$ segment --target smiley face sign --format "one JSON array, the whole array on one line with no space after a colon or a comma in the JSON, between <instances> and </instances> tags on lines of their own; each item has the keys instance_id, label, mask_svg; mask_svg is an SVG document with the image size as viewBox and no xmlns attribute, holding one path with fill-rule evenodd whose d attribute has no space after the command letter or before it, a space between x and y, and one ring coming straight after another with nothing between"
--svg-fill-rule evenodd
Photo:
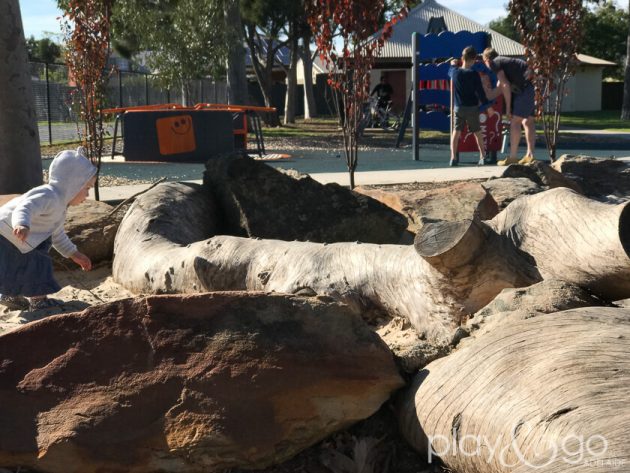
<instances>
[{"instance_id":1,"label":"smiley face sign","mask_svg":"<svg viewBox=\"0 0 630 473\"><path fill-rule=\"evenodd\" d=\"M156 120L156 125L160 154L167 155L191 152L196 149L196 145L193 124L191 115L178 115L169 117L161 118Z\"/></svg>"}]
</instances>

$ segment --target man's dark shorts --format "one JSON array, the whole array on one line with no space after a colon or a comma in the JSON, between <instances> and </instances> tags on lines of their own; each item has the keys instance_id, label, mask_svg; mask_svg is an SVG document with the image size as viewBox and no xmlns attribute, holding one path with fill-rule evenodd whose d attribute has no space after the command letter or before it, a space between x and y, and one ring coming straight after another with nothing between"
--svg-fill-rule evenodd
<instances>
[{"instance_id":1,"label":"man's dark shorts","mask_svg":"<svg viewBox=\"0 0 630 473\"><path fill-rule=\"evenodd\" d=\"M473 133L477 132L481 129L479 117L479 108L476 106L464 106L462 107L458 107L455 111L455 130L459 131L463 131L466 123L468 124L468 130Z\"/></svg>"},{"instance_id":2,"label":"man's dark shorts","mask_svg":"<svg viewBox=\"0 0 630 473\"><path fill-rule=\"evenodd\" d=\"M513 92L512 111L513 115L523 118L527 118L534 115L535 107L535 90L533 85L529 84L521 93L515 94Z\"/></svg>"}]
</instances>

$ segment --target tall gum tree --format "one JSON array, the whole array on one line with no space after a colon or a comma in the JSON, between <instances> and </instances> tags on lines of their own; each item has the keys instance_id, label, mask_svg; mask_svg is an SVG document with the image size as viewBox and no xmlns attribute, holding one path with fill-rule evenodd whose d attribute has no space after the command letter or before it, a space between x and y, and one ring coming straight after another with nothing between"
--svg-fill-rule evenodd
<instances>
[{"instance_id":1,"label":"tall gum tree","mask_svg":"<svg viewBox=\"0 0 630 473\"><path fill-rule=\"evenodd\" d=\"M1 0L0 5L0 177L0 194L9 194L22 193L42 183L42 172L40 146L36 112L29 70L26 45L18 0Z\"/></svg>"}]
</instances>

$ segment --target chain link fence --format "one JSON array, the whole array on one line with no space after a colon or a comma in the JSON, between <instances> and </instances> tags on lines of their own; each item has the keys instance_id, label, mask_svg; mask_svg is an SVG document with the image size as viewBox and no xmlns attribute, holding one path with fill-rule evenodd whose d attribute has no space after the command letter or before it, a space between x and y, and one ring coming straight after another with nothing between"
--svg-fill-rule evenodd
<instances>
[{"instance_id":1,"label":"chain link fence","mask_svg":"<svg viewBox=\"0 0 630 473\"><path fill-rule=\"evenodd\" d=\"M41 144L53 144L79 140L77 107L73 102L73 94L76 89L69 76L67 66L60 64L50 64L31 62L30 67L40 139ZM182 91L174 89L168 90L161 87L157 76L145 73L116 71L110 76L107 86L105 108L124 107L171 103L182 103ZM208 79L191 81L191 103L227 103L227 84L218 82ZM106 131L112 134L114 117L108 117L112 120L106 124Z\"/></svg>"}]
</instances>

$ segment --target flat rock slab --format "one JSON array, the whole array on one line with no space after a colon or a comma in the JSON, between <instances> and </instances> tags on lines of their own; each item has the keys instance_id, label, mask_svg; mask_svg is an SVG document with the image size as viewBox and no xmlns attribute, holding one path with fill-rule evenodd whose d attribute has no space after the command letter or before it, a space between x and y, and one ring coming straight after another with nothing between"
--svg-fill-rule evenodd
<instances>
[{"instance_id":1,"label":"flat rock slab","mask_svg":"<svg viewBox=\"0 0 630 473\"><path fill-rule=\"evenodd\" d=\"M401 428L408 441L422 453L438 455L450 470L465 473L520 473L542 471L546 473L626 471L630 458L627 440L630 433L630 411L627 406L630 387L630 309L586 307L514 321L473 340L450 355L432 363L419 373L401 406ZM623 465L617 470L609 465Z\"/></svg>"},{"instance_id":2,"label":"flat rock slab","mask_svg":"<svg viewBox=\"0 0 630 473\"><path fill-rule=\"evenodd\" d=\"M489 179L487 182L483 183L483 187L486 188L497 204L499 209L502 210L510 203L520 196L527 195L533 195L546 189L528 178L523 177L517 178L508 178L505 177Z\"/></svg>"},{"instance_id":3,"label":"flat rock slab","mask_svg":"<svg viewBox=\"0 0 630 473\"><path fill-rule=\"evenodd\" d=\"M359 241L369 243L398 243L411 240L406 233L407 222L404 217L381 203L336 184L323 185L306 176L294 177L250 158L230 156L208 161L204 175L204 183L216 196L224 218L224 226L218 233L272 239L308 241L327 243L350 241Z\"/></svg>"},{"instance_id":4,"label":"flat rock slab","mask_svg":"<svg viewBox=\"0 0 630 473\"><path fill-rule=\"evenodd\" d=\"M512 164L506 168L502 176L504 178L517 178L524 177L528 178L537 184L549 188L565 187L573 190L579 193L584 193L580 183L576 182L572 176L566 174L557 167L538 161L531 162L533 163L523 165L519 164Z\"/></svg>"},{"instance_id":5,"label":"flat rock slab","mask_svg":"<svg viewBox=\"0 0 630 473\"><path fill-rule=\"evenodd\" d=\"M551 165L554 169L578 183L583 190L584 195L601 200L609 200L613 201L626 200L630 197L630 166L625 162L613 159L604 159L585 156L563 155Z\"/></svg>"},{"instance_id":6,"label":"flat rock slab","mask_svg":"<svg viewBox=\"0 0 630 473\"><path fill-rule=\"evenodd\" d=\"M393 191L378 189L358 188L357 191L381 202L395 210L407 216L410 231L417 233L425 223L439 220L452 221L471 219L473 215L478 215L481 220L491 220L499 211L497 203L481 184L464 182L434 189L413 191L405 190Z\"/></svg>"},{"instance_id":7,"label":"flat rock slab","mask_svg":"<svg viewBox=\"0 0 630 473\"><path fill-rule=\"evenodd\" d=\"M19 465L50 473L143 472L211 472L233 467L259 468L288 459L301 450L375 412L402 383L389 350L358 316L353 316L345 306L320 299L258 293L213 293L191 296L158 296L124 300L34 322L0 338L0 466Z\"/></svg>"}]
</instances>

